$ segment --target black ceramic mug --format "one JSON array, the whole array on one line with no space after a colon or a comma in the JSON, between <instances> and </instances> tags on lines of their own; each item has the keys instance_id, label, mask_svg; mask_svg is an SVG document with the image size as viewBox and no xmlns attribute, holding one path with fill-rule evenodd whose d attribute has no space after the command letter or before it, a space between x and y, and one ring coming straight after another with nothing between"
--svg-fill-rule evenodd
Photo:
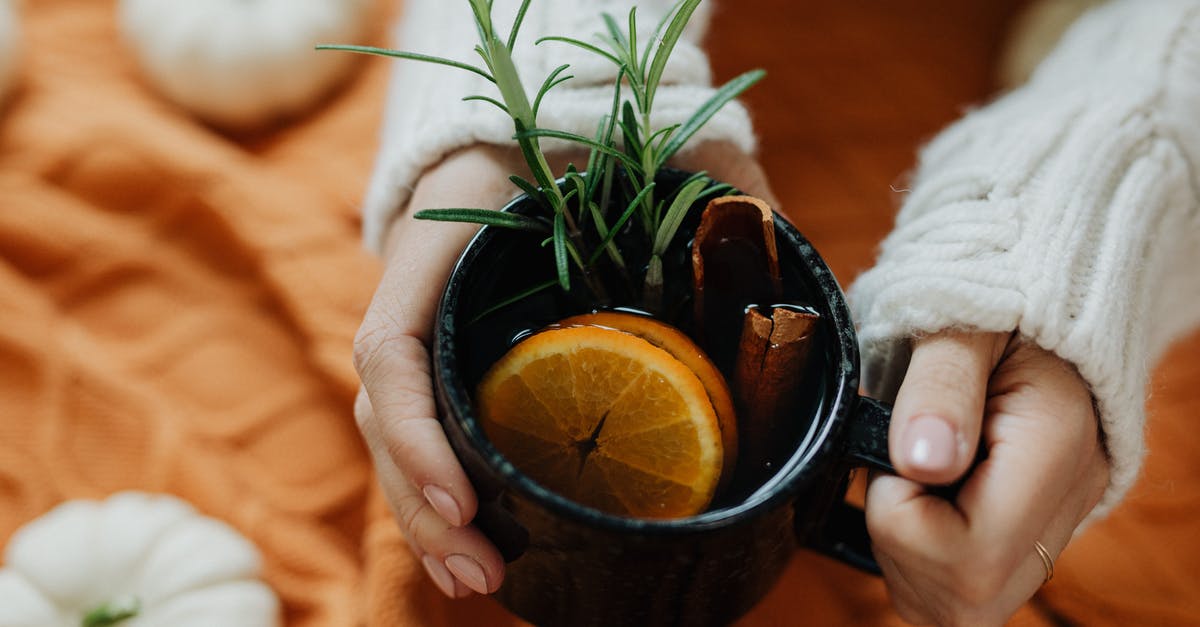
<instances>
[{"instance_id":1,"label":"black ceramic mug","mask_svg":"<svg viewBox=\"0 0 1200 627\"><path fill-rule=\"evenodd\" d=\"M543 627L692 626L725 625L745 613L770 589L797 548L806 547L876 573L862 511L843 503L851 469L869 467L891 471L887 453L888 406L858 394L859 358L855 331L840 286L814 248L792 225L776 215L775 227L786 302L804 302L822 316L803 379L804 393L795 419L780 437L788 442L767 481L698 515L676 520L641 520L610 515L576 503L547 490L514 467L486 438L473 406L472 393L485 371L520 337L563 318L586 311L587 306L554 288L480 316L486 310L552 275L552 264L537 235L485 227L470 243L459 260L441 300L433 354L435 386L442 426L477 491L480 504L475 523L498 547L508 562L505 581L496 595L514 614ZM703 206L702 202L691 209L675 248L664 260L669 284L691 285L683 260ZM532 200L521 196L504 209L528 214L536 209ZM686 174L666 172L659 177L657 189L672 189Z\"/></svg>"}]
</instances>

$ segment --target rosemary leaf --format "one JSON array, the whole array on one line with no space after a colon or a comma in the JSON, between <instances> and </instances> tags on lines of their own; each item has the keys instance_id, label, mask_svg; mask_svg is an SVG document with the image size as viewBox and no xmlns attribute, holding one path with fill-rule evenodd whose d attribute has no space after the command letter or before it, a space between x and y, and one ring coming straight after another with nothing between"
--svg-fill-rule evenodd
<instances>
[{"instance_id":1,"label":"rosemary leaf","mask_svg":"<svg viewBox=\"0 0 1200 627\"><path fill-rule=\"evenodd\" d=\"M628 15L629 59L630 64L636 63L638 53L636 19L636 15L637 5L632 6Z\"/></svg>"},{"instance_id":2,"label":"rosemary leaf","mask_svg":"<svg viewBox=\"0 0 1200 627\"><path fill-rule=\"evenodd\" d=\"M547 41L555 41L572 45L605 57L615 64L619 66L623 65L622 61L612 54L596 46L574 38L562 36L547 36L538 39L536 43L540 44Z\"/></svg>"},{"instance_id":3,"label":"rosemary leaf","mask_svg":"<svg viewBox=\"0 0 1200 627\"><path fill-rule=\"evenodd\" d=\"M705 189L702 193L697 196L697 201L710 197L720 196L738 192L737 188L731 185L722 183L722 184L713 185Z\"/></svg>"},{"instance_id":4,"label":"rosemary leaf","mask_svg":"<svg viewBox=\"0 0 1200 627\"><path fill-rule=\"evenodd\" d=\"M570 283L567 248L567 236L564 216L562 212L555 213L553 236L554 252L555 262L557 273L557 280L561 288L565 291L570 290Z\"/></svg>"},{"instance_id":5,"label":"rosemary leaf","mask_svg":"<svg viewBox=\"0 0 1200 627\"><path fill-rule=\"evenodd\" d=\"M317 50L337 50L365 54L398 58L420 61L449 66L469 71L479 75L491 82L496 83L495 79L484 70L475 66L450 59L410 52L369 46L334 44L323 44L315 46Z\"/></svg>"},{"instance_id":6,"label":"rosemary leaf","mask_svg":"<svg viewBox=\"0 0 1200 627\"><path fill-rule=\"evenodd\" d=\"M471 96L467 96L462 98L463 101L478 101L490 103L501 109L505 114L509 114L507 107L502 103L490 97L479 95L473 95Z\"/></svg>"},{"instance_id":7,"label":"rosemary leaf","mask_svg":"<svg viewBox=\"0 0 1200 627\"><path fill-rule=\"evenodd\" d=\"M625 133L626 148L641 154L643 143L638 132L639 127L635 111L632 105L627 100L623 106L621 123L623 132Z\"/></svg>"},{"instance_id":8,"label":"rosemary leaf","mask_svg":"<svg viewBox=\"0 0 1200 627\"><path fill-rule=\"evenodd\" d=\"M621 31L615 19L610 13L603 12L601 16L617 50L621 50L623 54L618 55L627 61L630 48L629 41Z\"/></svg>"},{"instance_id":9,"label":"rosemary leaf","mask_svg":"<svg viewBox=\"0 0 1200 627\"><path fill-rule=\"evenodd\" d=\"M691 206L700 192L709 182L707 178L697 178L679 189L672 203L663 218L654 241L653 254L660 256L665 253L667 248Z\"/></svg>"},{"instance_id":10,"label":"rosemary leaf","mask_svg":"<svg viewBox=\"0 0 1200 627\"><path fill-rule=\"evenodd\" d=\"M641 77L643 81L646 79L644 72L649 62L649 57L656 44L660 42L660 36L663 30L672 17L673 11L667 11L657 24L651 35L650 39L643 50L639 67L642 73Z\"/></svg>"},{"instance_id":11,"label":"rosemary leaf","mask_svg":"<svg viewBox=\"0 0 1200 627\"><path fill-rule=\"evenodd\" d=\"M479 45L477 45L473 48L476 53L483 61L489 72L494 73L495 69L489 56L484 48Z\"/></svg>"},{"instance_id":12,"label":"rosemary leaf","mask_svg":"<svg viewBox=\"0 0 1200 627\"><path fill-rule=\"evenodd\" d=\"M511 52L513 50L517 36L523 21L531 0L524 0L519 8L509 35L506 45L507 49Z\"/></svg>"},{"instance_id":13,"label":"rosemary leaf","mask_svg":"<svg viewBox=\"0 0 1200 627\"><path fill-rule=\"evenodd\" d=\"M563 196L563 204L567 203L569 200L577 195L577 190L571 189L567 194Z\"/></svg>"},{"instance_id":14,"label":"rosemary leaf","mask_svg":"<svg viewBox=\"0 0 1200 627\"><path fill-rule=\"evenodd\" d=\"M765 72L759 68L745 73L731 80L718 89L679 129L656 157L659 167L663 164L681 148L719 109L742 93L765 76Z\"/></svg>"},{"instance_id":15,"label":"rosemary leaf","mask_svg":"<svg viewBox=\"0 0 1200 627\"><path fill-rule=\"evenodd\" d=\"M430 209L419 211L414 214L415 219L436 221L463 222L541 233L548 233L549 229L543 221L536 218L515 213L473 208L446 208L442 209Z\"/></svg>"},{"instance_id":16,"label":"rosemary leaf","mask_svg":"<svg viewBox=\"0 0 1200 627\"><path fill-rule=\"evenodd\" d=\"M583 209L590 200L587 189L587 184L583 176L574 170L573 164L565 176L566 182L574 187L571 191L580 201L579 219L577 220L579 229L584 231L585 223L585 219L590 215Z\"/></svg>"},{"instance_id":17,"label":"rosemary leaf","mask_svg":"<svg viewBox=\"0 0 1200 627\"><path fill-rule=\"evenodd\" d=\"M605 224L604 219L597 204L593 202L589 204L589 209L593 216L593 220L596 225L596 229L601 236L604 243L598 247L589 260L587 265L591 266L598 260L600 251L606 251L613 262L617 267L623 271L625 270L625 262L617 246L612 241L610 234L616 231L610 231Z\"/></svg>"},{"instance_id":18,"label":"rosemary leaf","mask_svg":"<svg viewBox=\"0 0 1200 627\"><path fill-rule=\"evenodd\" d=\"M601 182L599 207L603 215L607 215L608 208L612 197L613 181L615 168L607 167L607 160L611 159L605 155L602 159L605 159L605 165L603 171L603 175Z\"/></svg>"},{"instance_id":19,"label":"rosemary leaf","mask_svg":"<svg viewBox=\"0 0 1200 627\"><path fill-rule=\"evenodd\" d=\"M549 74L536 94L534 102L532 106L533 115L535 119L539 110L542 99L552 88L574 77L572 74L558 79L558 75L568 68L570 64L563 64L554 70Z\"/></svg>"},{"instance_id":20,"label":"rosemary leaf","mask_svg":"<svg viewBox=\"0 0 1200 627\"><path fill-rule=\"evenodd\" d=\"M469 0L470 5L475 19L475 23L481 42L490 39L493 35L493 29L490 16L492 5L491 0Z\"/></svg>"},{"instance_id":21,"label":"rosemary leaf","mask_svg":"<svg viewBox=\"0 0 1200 627\"><path fill-rule=\"evenodd\" d=\"M688 185L697 180L702 179L708 179L707 175L707 171L699 171L691 174L682 182L676 187L676 190L681 190Z\"/></svg>"},{"instance_id":22,"label":"rosemary leaf","mask_svg":"<svg viewBox=\"0 0 1200 627\"><path fill-rule=\"evenodd\" d=\"M651 146L658 140L660 144L664 143L668 140L672 133L682 126L682 124L676 124L663 128L656 131L648 137L645 142L646 146Z\"/></svg>"},{"instance_id":23,"label":"rosemary leaf","mask_svg":"<svg viewBox=\"0 0 1200 627\"><path fill-rule=\"evenodd\" d=\"M524 193L531 198L536 199L544 204L544 198L542 193L536 185L520 176L515 174L509 176L509 180Z\"/></svg>"},{"instance_id":24,"label":"rosemary leaf","mask_svg":"<svg viewBox=\"0 0 1200 627\"><path fill-rule=\"evenodd\" d=\"M656 183L651 183L640 190L636 196L632 199L625 210L611 229L605 235L597 251L593 253L592 257L589 261L589 265L595 262L598 258L599 250L609 245L617 233L623 228L626 223L634 213L643 199L652 193Z\"/></svg>"},{"instance_id":25,"label":"rosemary leaf","mask_svg":"<svg viewBox=\"0 0 1200 627\"><path fill-rule=\"evenodd\" d=\"M546 137L566 140L593 147L602 152L619 159L626 168L632 171L641 172L641 165L627 155L611 146L601 144L587 137L567 132L550 129L535 128L518 132L513 137L517 140L540 137Z\"/></svg>"},{"instance_id":26,"label":"rosemary leaf","mask_svg":"<svg viewBox=\"0 0 1200 627\"><path fill-rule=\"evenodd\" d=\"M644 112L651 110L655 93L660 81L668 59L682 34L687 23L701 0L681 0L669 24L663 33L648 69L645 82L646 102L643 108Z\"/></svg>"},{"instance_id":27,"label":"rosemary leaf","mask_svg":"<svg viewBox=\"0 0 1200 627\"><path fill-rule=\"evenodd\" d=\"M583 197L588 198L592 198L598 180L597 176L598 172L597 168L601 160L599 151L595 147L590 147L585 171L586 179L586 192ZM608 144L605 140L605 133L607 126L607 116L599 121L595 139L596 143L601 144Z\"/></svg>"},{"instance_id":28,"label":"rosemary leaf","mask_svg":"<svg viewBox=\"0 0 1200 627\"><path fill-rule=\"evenodd\" d=\"M558 284L558 279L553 279L539 283L492 306L479 313L467 322L468 326L476 323L487 316L508 306L554 286Z\"/></svg>"},{"instance_id":29,"label":"rosemary leaf","mask_svg":"<svg viewBox=\"0 0 1200 627\"><path fill-rule=\"evenodd\" d=\"M627 75L627 68L620 67L614 85L614 95L609 115L601 120L600 126L601 130L596 142L604 145L613 146L613 137L615 130L618 111L620 106L621 86L623 77ZM601 154L597 149L592 148L589 155L588 172L588 198L594 197L595 189L601 179L600 172L611 173L609 166L610 158L606 155Z\"/></svg>"}]
</instances>

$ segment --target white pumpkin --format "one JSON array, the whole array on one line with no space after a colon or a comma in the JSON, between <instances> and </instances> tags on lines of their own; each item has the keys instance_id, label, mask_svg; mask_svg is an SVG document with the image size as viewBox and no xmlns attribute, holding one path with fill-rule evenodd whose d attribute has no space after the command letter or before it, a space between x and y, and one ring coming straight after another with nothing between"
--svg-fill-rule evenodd
<instances>
[{"instance_id":1,"label":"white pumpkin","mask_svg":"<svg viewBox=\"0 0 1200 627\"><path fill-rule=\"evenodd\" d=\"M115 625L122 627L263 627L279 625L279 602L273 591L258 579L262 562L254 545L225 523L198 514L189 504L170 496L125 491L102 501L75 500L66 502L18 530L9 542L0 575L0 627L69 627Z\"/></svg>"},{"instance_id":2,"label":"white pumpkin","mask_svg":"<svg viewBox=\"0 0 1200 627\"><path fill-rule=\"evenodd\" d=\"M17 0L0 0L0 103L6 97L15 79L20 55L21 38L20 33Z\"/></svg>"},{"instance_id":3,"label":"white pumpkin","mask_svg":"<svg viewBox=\"0 0 1200 627\"><path fill-rule=\"evenodd\" d=\"M352 54L313 50L317 43L356 43L362 38L367 26L372 0L121 0L119 7L120 27L150 79L168 98L206 120L225 127L250 128L299 111L310 105L352 66Z\"/></svg>"}]
</instances>

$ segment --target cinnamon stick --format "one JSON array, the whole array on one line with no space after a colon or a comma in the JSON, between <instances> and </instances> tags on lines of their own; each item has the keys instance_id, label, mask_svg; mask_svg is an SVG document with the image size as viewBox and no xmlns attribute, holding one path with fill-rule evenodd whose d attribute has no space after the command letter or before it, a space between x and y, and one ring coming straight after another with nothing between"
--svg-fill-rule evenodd
<instances>
[{"instance_id":1,"label":"cinnamon stick","mask_svg":"<svg viewBox=\"0 0 1200 627\"><path fill-rule=\"evenodd\" d=\"M762 200L747 196L735 196L713 199L704 211L692 247L695 311L695 334L716 364L726 373L731 373L738 420L739 451L733 490L753 489L773 472L772 463L782 460L794 444L799 425L794 414L801 391L801 380L819 317L815 311L779 304L782 298L782 284L772 209Z\"/></svg>"},{"instance_id":2,"label":"cinnamon stick","mask_svg":"<svg viewBox=\"0 0 1200 627\"><path fill-rule=\"evenodd\" d=\"M757 481L770 473L769 463L776 455L776 446L795 407L801 388L800 384L819 316L814 312L786 307L775 307L769 310L770 318L757 307L751 307L746 310L734 374L734 389L739 419L739 461L748 481Z\"/></svg>"},{"instance_id":3,"label":"cinnamon stick","mask_svg":"<svg viewBox=\"0 0 1200 627\"><path fill-rule=\"evenodd\" d=\"M779 302L782 286L774 230L773 214L769 206L760 199L748 196L728 196L712 200L705 209L695 235L692 251L694 290L695 333L716 363L724 369L732 369L737 348L736 335L728 330L741 328L744 309L749 305Z\"/></svg>"}]
</instances>

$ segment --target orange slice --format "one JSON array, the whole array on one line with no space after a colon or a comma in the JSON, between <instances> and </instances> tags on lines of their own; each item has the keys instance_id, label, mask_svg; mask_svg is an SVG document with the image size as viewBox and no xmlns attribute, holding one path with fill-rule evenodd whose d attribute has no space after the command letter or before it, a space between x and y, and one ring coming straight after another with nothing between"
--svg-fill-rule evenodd
<instances>
[{"instance_id":1,"label":"orange slice","mask_svg":"<svg viewBox=\"0 0 1200 627\"><path fill-rule=\"evenodd\" d=\"M598 312L568 318L559 322L560 326L595 326L611 328L633 334L668 352L692 370L704 386L717 416L722 438L724 471L719 488L723 487L732 474L738 452L737 420L730 390L724 377L700 347L677 328L648 316L619 312Z\"/></svg>"},{"instance_id":2,"label":"orange slice","mask_svg":"<svg viewBox=\"0 0 1200 627\"><path fill-rule=\"evenodd\" d=\"M545 487L575 501L610 513L642 518L678 518L702 512L711 502L723 469L722 433L705 387L691 369L668 352L632 334L608 328L581 326L545 330L520 342L489 369L478 389L477 402L484 431L494 444L514 465Z\"/></svg>"}]
</instances>

